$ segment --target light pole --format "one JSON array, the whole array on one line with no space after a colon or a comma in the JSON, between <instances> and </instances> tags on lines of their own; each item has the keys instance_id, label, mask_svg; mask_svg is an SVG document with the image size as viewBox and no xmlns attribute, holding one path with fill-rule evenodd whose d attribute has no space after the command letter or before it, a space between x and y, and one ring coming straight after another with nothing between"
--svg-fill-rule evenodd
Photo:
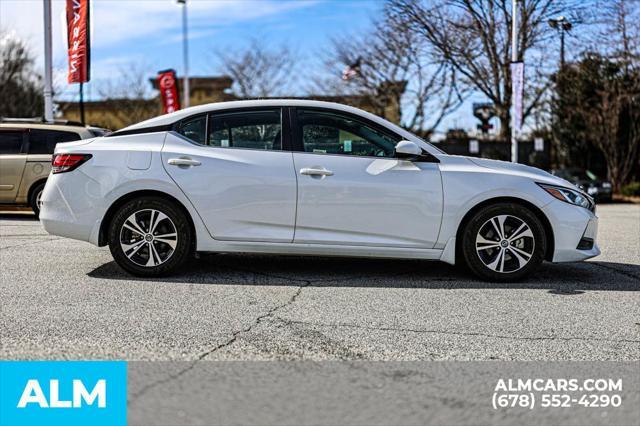
<instances>
[{"instance_id":1,"label":"light pole","mask_svg":"<svg viewBox=\"0 0 640 426\"><path fill-rule=\"evenodd\" d=\"M44 70L45 77L44 86L44 118L48 123L53 121L52 81L52 61L51 16L51 0L43 0L44 22Z\"/></svg>"},{"instance_id":2,"label":"light pole","mask_svg":"<svg viewBox=\"0 0 640 426\"><path fill-rule=\"evenodd\" d=\"M549 25L560 32L560 68L562 69L565 64L565 33L572 29L572 24L568 19L563 16L558 16L560 17L549 19Z\"/></svg>"},{"instance_id":3,"label":"light pole","mask_svg":"<svg viewBox=\"0 0 640 426\"><path fill-rule=\"evenodd\" d=\"M511 69L512 75L514 71L514 65L518 60L518 37L517 4L518 0L512 0L512 54L511 58L512 64ZM518 143L515 126L516 119L515 121L516 110L515 106L516 94L515 89L513 86L513 76L512 79L512 94L511 103L514 107L512 117L511 140L511 162L518 163Z\"/></svg>"},{"instance_id":4,"label":"light pole","mask_svg":"<svg viewBox=\"0 0 640 426\"><path fill-rule=\"evenodd\" d=\"M189 107L190 103L189 70L188 59L188 55L187 14L187 0L177 0L177 3L182 5L182 14L183 48L183 65L184 69L183 84L183 102L184 108Z\"/></svg>"}]
</instances>

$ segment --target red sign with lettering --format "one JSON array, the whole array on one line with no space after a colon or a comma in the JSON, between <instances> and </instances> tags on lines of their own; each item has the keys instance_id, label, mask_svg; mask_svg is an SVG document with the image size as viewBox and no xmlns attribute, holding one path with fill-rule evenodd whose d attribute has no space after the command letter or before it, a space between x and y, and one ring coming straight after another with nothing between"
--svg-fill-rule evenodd
<instances>
[{"instance_id":1,"label":"red sign with lettering","mask_svg":"<svg viewBox=\"0 0 640 426\"><path fill-rule=\"evenodd\" d=\"M158 74L158 88L160 92L163 105L163 113L170 113L179 110L180 108L176 75L175 71L170 69L171 70L160 71Z\"/></svg>"},{"instance_id":2,"label":"red sign with lettering","mask_svg":"<svg viewBox=\"0 0 640 426\"><path fill-rule=\"evenodd\" d=\"M69 65L68 80L69 83L82 83L90 81L90 27L89 0L67 0L66 5L67 31Z\"/></svg>"}]
</instances>

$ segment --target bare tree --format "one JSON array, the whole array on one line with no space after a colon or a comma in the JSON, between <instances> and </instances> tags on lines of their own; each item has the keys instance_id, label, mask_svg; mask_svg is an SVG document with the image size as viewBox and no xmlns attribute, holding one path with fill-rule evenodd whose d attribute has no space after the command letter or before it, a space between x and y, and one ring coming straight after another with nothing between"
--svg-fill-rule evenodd
<instances>
[{"instance_id":1,"label":"bare tree","mask_svg":"<svg viewBox=\"0 0 640 426\"><path fill-rule=\"evenodd\" d=\"M25 43L9 33L0 31L0 116L17 117L30 117L42 115L43 109L43 102L41 77L34 69L34 59Z\"/></svg>"},{"instance_id":2,"label":"bare tree","mask_svg":"<svg viewBox=\"0 0 640 426\"><path fill-rule=\"evenodd\" d=\"M577 139L582 143L589 142L602 152L607 168L608 176L616 191L626 182L633 168L637 167L640 147L640 70L627 69L626 63L616 61L596 53L587 53L580 62L564 70L559 77L565 79L563 95L565 103L563 110L567 118L563 123L570 130L572 139Z\"/></svg>"},{"instance_id":3,"label":"bare tree","mask_svg":"<svg viewBox=\"0 0 640 426\"><path fill-rule=\"evenodd\" d=\"M599 33L599 47L606 49L603 53L607 54L611 57L623 62L626 70L640 66L640 3L632 0L608 0L599 4L604 25L602 29ZM601 42L606 39L606 43Z\"/></svg>"},{"instance_id":4,"label":"bare tree","mask_svg":"<svg viewBox=\"0 0 640 426\"><path fill-rule=\"evenodd\" d=\"M237 95L242 98L255 98L279 96L290 93L295 81L295 69L297 65L297 58L286 45L275 47L269 47L266 42L256 39L252 39L246 48L241 50L226 49L214 51L220 63L219 72L230 76L234 81L234 89Z\"/></svg>"},{"instance_id":5,"label":"bare tree","mask_svg":"<svg viewBox=\"0 0 640 426\"><path fill-rule=\"evenodd\" d=\"M608 41L602 48L608 57L603 63L602 84L596 87L594 99L584 99L579 106L585 109L583 113L595 145L602 151L606 160L609 178L612 182L616 191L624 184L634 167L638 167L640 151L640 6L637 2L628 0L609 0L602 5L604 24L601 34L603 39Z\"/></svg>"},{"instance_id":6,"label":"bare tree","mask_svg":"<svg viewBox=\"0 0 640 426\"><path fill-rule=\"evenodd\" d=\"M603 86L596 91L597 101L593 107L583 115L587 122L595 145L603 152L607 166L608 176L613 184L615 192L619 192L621 185L625 183L632 169L638 162L638 151L640 143L640 90L640 74L636 73L632 86L625 85L624 77L605 80Z\"/></svg>"},{"instance_id":7,"label":"bare tree","mask_svg":"<svg viewBox=\"0 0 640 426\"><path fill-rule=\"evenodd\" d=\"M105 110L110 112L104 116L104 121L97 124L107 128L115 129L153 117L161 112L158 100L153 98L153 93L148 75L146 65L137 63L131 63L120 68L116 77L101 84L97 90Z\"/></svg>"},{"instance_id":8,"label":"bare tree","mask_svg":"<svg viewBox=\"0 0 640 426\"><path fill-rule=\"evenodd\" d=\"M509 140L511 134L510 121L511 95L511 0L442 0L429 2L409 0L389 0L387 7L389 15L401 25L405 25L418 34L430 45L441 62L448 64L458 73L460 82L472 89L483 94L494 104L501 127L501 139ZM568 10L571 2L560 0L521 0L519 4L519 17L520 29L517 42L519 60L529 55L544 41L548 31L548 19ZM527 73L528 90L525 95L524 115L525 119L539 105L549 85L548 79L536 81L530 78L543 73L529 67ZM539 49L533 56L534 63L545 63L545 49Z\"/></svg>"},{"instance_id":9,"label":"bare tree","mask_svg":"<svg viewBox=\"0 0 640 426\"><path fill-rule=\"evenodd\" d=\"M403 126L415 132L429 134L434 130L445 116L459 107L464 97L457 84L455 70L448 64L434 62L428 45L414 33L385 16L382 20L374 22L374 30L359 37L344 37L333 41L333 48L325 62L325 68L336 77L318 79L315 83L316 89L340 93L357 95L373 106L377 114L387 118L400 120ZM337 71L358 62L358 69L354 76L344 81L337 77ZM391 104L402 108L402 117L386 117L387 109Z\"/></svg>"},{"instance_id":10,"label":"bare tree","mask_svg":"<svg viewBox=\"0 0 640 426\"><path fill-rule=\"evenodd\" d=\"M554 121L554 132L557 137L559 150L565 163L578 166L583 158L590 155L589 149L600 151L606 165L608 176L617 192L628 179L634 168L638 169L640 150L640 53L638 47L638 23L640 19L640 6L628 0L610 0L600 5L598 21L592 32L598 36L599 43L592 42L592 51L585 52L579 60L565 66L555 75L556 95L553 103Z\"/></svg>"}]
</instances>

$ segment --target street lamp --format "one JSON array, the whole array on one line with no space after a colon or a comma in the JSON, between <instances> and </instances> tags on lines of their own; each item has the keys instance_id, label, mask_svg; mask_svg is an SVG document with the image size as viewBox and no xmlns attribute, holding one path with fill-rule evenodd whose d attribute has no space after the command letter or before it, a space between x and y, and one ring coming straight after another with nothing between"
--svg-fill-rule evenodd
<instances>
[{"instance_id":1,"label":"street lamp","mask_svg":"<svg viewBox=\"0 0 640 426\"><path fill-rule=\"evenodd\" d=\"M572 28L572 24L568 19L563 16L560 16L556 18L549 19L549 25L560 32L561 41L560 58L560 68L563 69L565 62L565 33L570 31Z\"/></svg>"},{"instance_id":2,"label":"street lamp","mask_svg":"<svg viewBox=\"0 0 640 426\"><path fill-rule=\"evenodd\" d=\"M183 47L184 74L183 79L183 102L184 108L189 107L190 90L189 85L189 77L188 54L188 48L187 25L187 0L176 0L178 4L182 4Z\"/></svg>"},{"instance_id":3,"label":"street lamp","mask_svg":"<svg viewBox=\"0 0 640 426\"><path fill-rule=\"evenodd\" d=\"M44 72L45 76L44 83L44 120L48 122L53 122L53 102L52 98L53 94L52 85L52 43L51 0L43 0L44 22L44 61L45 65Z\"/></svg>"},{"instance_id":4,"label":"street lamp","mask_svg":"<svg viewBox=\"0 0 640 426\"><path fill-rule=\"evenodd\" d=\"M518 54L518 36L519 32L518 27L518 0L512 0L512 15L511 41L512 45L511 54L511 67L512 79L517 66L518 67L524 67L524 63L518 64L519 55ZM516 114L518 114L516 103L517 98L522 99L522 85L519 89L519 93L512 80L512 84L511 102L514 109L512 116L511 141L511 162L518 163L518 141L516 132L520 130L516 128Z\"/></svg>"}]
</instances>

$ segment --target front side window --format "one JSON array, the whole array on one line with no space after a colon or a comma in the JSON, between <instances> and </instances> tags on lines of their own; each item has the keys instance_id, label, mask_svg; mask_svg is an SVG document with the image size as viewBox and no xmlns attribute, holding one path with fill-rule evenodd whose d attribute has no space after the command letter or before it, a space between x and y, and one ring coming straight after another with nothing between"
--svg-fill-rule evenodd
<instances>
[{"instance_id":1,"label":"front side window","mask_svg":"<svg viewBox=\"0 0 640 426\"><path fill-rule=\"evenodd\" d=\"M191 118L184 121L178 126L177 131L178 133L195 142L199 144L205 144L206 138L206 115L201 115L196 117Z\"/></svg>"},{"instance_id":2,"label":"front side window","mask_svg":"<svg viewBox=\"0 0 640 426\"><path fill-rule=\"evenodd\" d=\"M20 131L4 131L0 130L0 154L4 154L8 155L13 154L20 154L22 149L23 137L24 132Z\"/></svg>"},{"instance_id":3,"label":"front side window","mask_svg":"<svg viewBox=\"0 0 640 426\"><path fill-rule=\"evenodd\" d=\"M35 129L31 129L29 133L29 154L52 154L57 143L68 142L82 139L78 133L63 131L59 131Z\"/></svg>"},{"instance_id":4,"label":"front side window","mask_svg":"<svg viewBox=\"0 0 640 426\"><path fill-rule=\"evenodd\" d=\"M349 116L331 112L308 110L298 110L297 114L304 150L311 153L385 157L394 157L395 145L400 141L399 137L384 133L364 123Z\"/></svg>"},{"instance_id":5,"label":"front side window","mask_svg":"<svg viewBox=\"0 0 640 426\"><path fill-rule=\"evenodd\" d=\"M224 113L217 113L210 115L208 145L216 147L229 148L237 148L263 150L282 150L281 114L279 109L266 110Z\"/></svg>"}]
</instances>

